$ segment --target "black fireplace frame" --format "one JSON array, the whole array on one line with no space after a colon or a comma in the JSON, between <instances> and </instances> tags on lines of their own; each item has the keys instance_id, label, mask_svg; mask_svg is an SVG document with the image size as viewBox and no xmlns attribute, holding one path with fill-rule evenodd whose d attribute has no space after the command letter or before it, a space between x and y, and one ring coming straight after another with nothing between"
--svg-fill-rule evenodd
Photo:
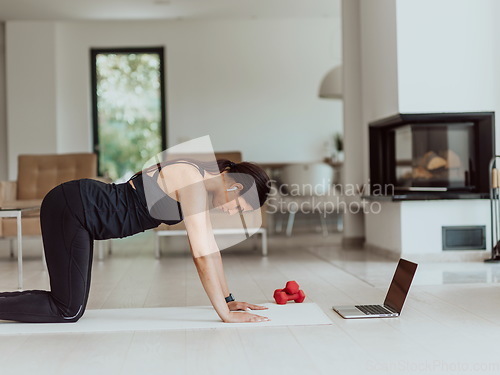
<instances>
[{"instance_id":1,"label":"black fireplace frame","mask_svg":"<svg viewBox=\"0 0 500 375\"><path fill-rule=\"evenodd\" d=\"M395 150L394 139L391 135L393 129L408 124L441 124L461 122L474 122L475 146L477 171L474 182L475 187L474 191L467 190L437 191L414 191L400 190L395 186L393 193L390 197L394 200L419 199L434 199L489 198L489 163L495 152L495 112L462 112L460 113L434 113L412 114L398 114L369 123L370 181L372 193L378 188L394 183L391 173L391 162L395 156Z\"/></svg>"}]
</instances>

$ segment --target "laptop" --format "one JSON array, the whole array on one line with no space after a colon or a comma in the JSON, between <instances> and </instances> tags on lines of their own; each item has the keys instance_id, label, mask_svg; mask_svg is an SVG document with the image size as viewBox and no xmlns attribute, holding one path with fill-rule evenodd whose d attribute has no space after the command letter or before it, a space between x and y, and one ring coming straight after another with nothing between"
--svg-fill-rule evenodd
<instances>
[{"instance_id":1,"label":"laptop","mask_svg":"<svg viewBox=\"0 0 500 375\"><path fill-rule=\"evenodd\" d=\"M391 283L383 305L367 305L345 306L334 306L333 309L344 318L348 319L353 318L375 318L398 317L401 312L412 281L418 265L404 259L400 259Z\"/></svg>"}]
</instances>

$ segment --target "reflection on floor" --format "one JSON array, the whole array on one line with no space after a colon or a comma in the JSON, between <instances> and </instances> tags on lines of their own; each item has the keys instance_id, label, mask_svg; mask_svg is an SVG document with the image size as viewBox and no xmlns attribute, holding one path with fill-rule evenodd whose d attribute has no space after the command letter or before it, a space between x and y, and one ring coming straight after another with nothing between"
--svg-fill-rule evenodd
<instances>
[{"instance_id":1,"label":"reflection on floor","mask_svg":"<svg viewBox=\"0 0 500 375\"><path fill-rule=\"evenodd\" d=\"M343 250L340 245L322 244L306 246L311 253L373 286L384 288L388 286L392 278L397 262L363 250ZM500 263L468 262L421 262L412 285L468 284L475 283L483 284L488 283L500 283ZM332 238L332 242L339 243L338 239Z\"/></svg>"}]
</instances>

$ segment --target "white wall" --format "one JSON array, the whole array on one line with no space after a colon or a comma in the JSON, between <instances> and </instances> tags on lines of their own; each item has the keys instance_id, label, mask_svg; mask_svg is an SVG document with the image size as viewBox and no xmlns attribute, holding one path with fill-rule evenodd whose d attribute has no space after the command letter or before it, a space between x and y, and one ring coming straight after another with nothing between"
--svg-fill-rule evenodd
<instances>
[{"instance_id":1,"label":"white wall","mask_svg":"<svg viewBox=\"0 0 500 375\"><path fill-rule=\"evenodd\" d=\"M500 109L497 100L499 86L496 79L499 61L494 60L495 53L494 40L498 31L498 14L494 18L493 5L495 0L399 0L397 4L397 19L399 78L399 109L401 113L440 112L485 111Z\"/></svg>"},{"instance_id":2,"label":"white wall","mask_svg":"<svg viewBox=\"0 0 500 375\"><path fill-rule=\"evenodd\" d=\"M344 0L342 4L343 24L344 94L344 119L345 147L344 180L346 184L363 184L367 182L369 177L368 132L368 123L379 118L393 114L398 111L398 93L396 23L396 0ZM365 229L362 214L352 214L348 212L345 216L344 231L344 238L353 237L361 238L365 236Z\"/></svg>"},{"instance_id":3,"label":"white wall","mask_svg":"<svg viewBox=\"0 0 500 375\"><path fill-rule=\"evenodd\" d=\"M378 202L381 208L379 213L369 212L365 215L366 239L367 244L382 249L387 250L395 254L401 254L402 248L402 233L401 229L402 225L401 208L401 202L389 202Z\"/></svg>"},{"instance_id":4,"label":"white wall","mask_svg":"<svg viewBox=\"0 0 500 375\"><path fill-rule=\"evenodd\" d=\"M56 61L55 57L56 47L55 39L56 31L56 25L52 23L41 22L15 23L7 22L6 27L6 64L7 86L7 128L9 179L15 180L17 176L17 155L25 153L48 153L57 151L56 118Z\"/></svg>"},{"instance_id":5,"label":"white wall","mask_svg":"<svg viewBox=\"0 0 500 375\"><path fill-rule=\"evenodd\" d=\"M7 180L7 135L6 102L6 98L5 65L5 24L0 22L0 180Z\"/></svg>"},{"instance_id":6,"label":"white wall","mask_svg":"<svg viewBox=\"0 0 500 375\"><path fill-rule=\"evenodd\" d=\"M377 214L372 213L365 215L367 244L383 250L390 254L397 257L403 256L414 260L444 260L477 259L486 258L491 248L491 240L490 209L488 200L466 199L464 200L450 200L381 202L381 211ZM442 251L442 226L486 226L486 250L468 250Z\"/></svg>"},{"instance_id":7,"label":"white wall","mask_svg":"<svg viewBox=\"0 0 500 375\"><path fill-rule=\"evenodd\" d=\"M496 154L498 155L500 152L500 86L500 69L498 69L499 64L500 60L500 23L494 21L495 29L493 35L493 57L495 68L491 78L495 87L494 94L494 108L496 112ZM500 1L493 1L490 17L494 17L500 14Z\"/></svg>"},{"instance_id":8,"label":"white wall","mask_svg":"<svg viewBox=\"0 0 500 375\"><path fill-rule=\"evenodd\" d=\"M491 250L490 228L491 230L489 200L441 200L439 201L409 201L401 202L401 223L402 253L404 255L409 254L414 255L421 254L440 254L442 251L442 226L486 226L486 239L487 249ZM482 254L488 250L477 252Z\"/></svg>"},{"instance_id":9,"label":"white wall","mask_svg":"<svg viewBox=\"0 0 500 375\"><path fill-rule=\"evenodd\" d=\"M369 122L397 113L399 108L398 93L398 66L397 39L396 35L399 31L396 26L396 0L361 0L361 30L362 40L361 45L363 89L363 121L365 125L365 134ZM368 154L365 152L365 160L368 160ZM366 147L368 144L367 137L365 137Z\"/></svg>"},{"instance_id":10,"label":"white wall","mask_svg":"<svg viewBox=\"0 0 500 375\"><path fill-rule=\"evenodd\" d=\"M362 0L364 14L362 26L368 32L363 32L363 111L365 123L396 113L456 112L477 111L500 111L500 72L500 39L497 19L500 6L495 0L387 0L374 2ZM431 253L441 253L441 226L447 225L489 225L488 201L484 200L427 201L402 202L400 218L388 204L383 205L384 212L378 217L367 215L367 243L391 250L400 242L400 251L404 254ZM388 5L383 10L377 7L382 4ZM497 141L500 132L497 124Z\"/></svg>"},{"instance_id":11,"label":"white wall","mask_svg":"<svg viewBox=\"0 0 500 375\"><path fill-rule=\"evenodd\" d=\"M115 22L70 22L45 24L44 43L32 35L40 27L32 22L8 22L9 35L7 49L9 56L8 74L12 83L9 87L9 106L16 115L9 117L8 127L30 132L33 117L51 119L53 124L44 124L39 128L51 135L52 142L43 140L48 152L91 151L90 61L88 52L91 47L166 46L168 134L168 144L172 145L187 139L210 134L216 150L242 150L245 159L261 162L296 161L318 160L323 157L323 142L342 129L342 105L334 101L318 99L317 94L321 80L326 72L341 61L340 34L340 21L334 18L316 19L268 19L246 20ZM28 100L20 95L31 88L32 94L27 103L39 101L47 85L50 89L44 96L57 101L42 109L35 106L28 115L20 115ZM9 156L10 174L14 173L15 161L11 159L23 149L21 137L12 137ZM36 60L28 59L41 42L44 46L44 53ZM24 76L26 70L46 72L41 78L35 72L29 81ZM54 30L53 38L48 38L49 30ZM57 66L56 75L48 73Z\"/></svg>"}]
</instances>

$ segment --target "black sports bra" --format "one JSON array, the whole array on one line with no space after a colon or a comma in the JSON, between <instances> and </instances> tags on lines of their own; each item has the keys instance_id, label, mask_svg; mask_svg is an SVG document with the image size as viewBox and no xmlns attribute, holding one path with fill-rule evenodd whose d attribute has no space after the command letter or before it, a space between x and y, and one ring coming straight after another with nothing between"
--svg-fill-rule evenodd
<instances>
[{"instance_id":1,"label":"black sports bra","mask_svg":"<svg viewBox=\"0 0 500 375\"><path fill-rule=\"evenodd\" d=\"M131 177L129 181L132 180L140 199L145 206L148 207L151 217L164 223L170 225L176 224L183 220L183 217L180 202L172 198L163 191L158 184L158 175L162 168L167 165L178 164L188 164L196 167L202 176L204 176L204 168L194 163L183 161L176 161L163 165L157 164L158 168L151 177L146 173L142 172ZM148 183L144 184L145 179L147 179Z\"/></svg>"}]
</instances>

